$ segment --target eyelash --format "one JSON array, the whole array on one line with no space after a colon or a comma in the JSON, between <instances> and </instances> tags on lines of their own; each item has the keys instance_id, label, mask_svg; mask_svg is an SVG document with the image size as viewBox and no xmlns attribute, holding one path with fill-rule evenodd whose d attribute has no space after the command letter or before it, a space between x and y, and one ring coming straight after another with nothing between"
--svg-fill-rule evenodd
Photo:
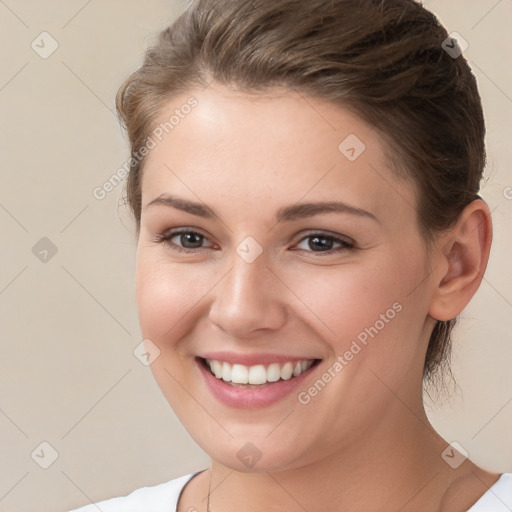
<instances>
[{"instance_id":1,"label":"eyelash","mask_svg":"<svg viewBox=\"0 0 512 512\"><path fill-rule=\"evenodd\" d=\"M190 229L184 229L182 228L155 235L153 238L153 243L161 243L165 245L170 249L177 252L186 253L195 253L205 248L206 247L192 248L185 248L171 242L171 239L181 234L193 234L201 237L206 240L205 236L198 232ZM340 244L339 247L330 249L326 251L316 251L301 249L295 249L319 255L328 255L345 250L355 249L355 244L352 240L339 238L324 232L318 231L320 232L313 232L301 238L297 244L297 245L310 238L315 238L315 237L328 239L336 244Z\"/></svg>"}]
</instances>

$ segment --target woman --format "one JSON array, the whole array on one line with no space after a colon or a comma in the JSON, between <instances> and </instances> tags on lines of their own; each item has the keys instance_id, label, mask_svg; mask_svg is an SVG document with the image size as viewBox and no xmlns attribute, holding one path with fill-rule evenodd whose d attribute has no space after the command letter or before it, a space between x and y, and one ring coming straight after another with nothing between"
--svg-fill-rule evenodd
<instances>
[{"instance_id":1,"label":"woman","mask_svg":"<svg viewBox=\"0 0 512 512\"><path fill-rule=\"evenodd\" d=\"M251 0L197 0L161 36L140 67L120 89L116 104L129 134L132 156L126 194L137 225L137 299L140 323L152 371L167 400L196 442L212 457L210 469L96 504L103 511L385 511L503 511L512 509L512 475L487 472L467 459L462 447L448 444L429 424L422 402L423 382L434 380L447 364L454 321L478 289L488 261L492 235L490 208L477 194L485 161L483 115L475 80L456 43L430 12L412 0ZM94 504L80 511L98 510Z\"/></svg>"}]
</instances>

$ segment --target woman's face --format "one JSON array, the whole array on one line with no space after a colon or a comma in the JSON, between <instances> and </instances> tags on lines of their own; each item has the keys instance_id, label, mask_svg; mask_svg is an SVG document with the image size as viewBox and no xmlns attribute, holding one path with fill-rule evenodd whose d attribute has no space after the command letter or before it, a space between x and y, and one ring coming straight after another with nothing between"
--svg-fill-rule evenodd
<instances>
[{"instance_id":1,"label":"woman's face","mask_svg":"<svg viewBox=\"0 0 512 512\"><path fill-rule=\"evenodd\" d=\"M416 217L417 202L412 184L397 179L386 163L384 142L373 129L348 111L323 101L285 90L258 96L236 92L217 84L173 99L157 121L173 121L152 134L156 146L149 150L142 182L142 215L137 251L137 299L142 332L154 360L150 366L162 391L191 436L216 460L239 471L274 471L298 467L349 449L408 414L403 402L420 406L423 362L432 320L427 316L433 283ZM208 358L217 377L206 367Z\"/></svg>"}]
</instances>

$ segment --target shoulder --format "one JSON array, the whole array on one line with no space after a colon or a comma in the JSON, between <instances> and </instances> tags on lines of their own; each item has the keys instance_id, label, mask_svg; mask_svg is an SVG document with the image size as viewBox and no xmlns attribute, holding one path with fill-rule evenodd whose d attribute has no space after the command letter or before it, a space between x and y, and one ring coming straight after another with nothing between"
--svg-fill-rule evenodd
<instances>
[{"instance_id":1,"label":"shoulder","mask_svg":"<svg viewBox=\"0 0 512 512\"><path fill-rule=\"evenodd\" d=\"M81 507L69 512L97 512L99 508L103 512L133 512L137 510L143 510L146 512L168 512L175 511L179 495L187 482L197 473L192 473L154 486L144 487L135 490L128 495L109 499Z\"/></svg>"},{"instance_id":2,"label":"shoulder","mask_svg":"<svg viewBox=\"0 0 512 512\"><path fill-rule=\"evenodd\" d=\"M467 512L510 512L512 509L512 473L503 473L498 480Z\"/></svg>"}]
</instances>

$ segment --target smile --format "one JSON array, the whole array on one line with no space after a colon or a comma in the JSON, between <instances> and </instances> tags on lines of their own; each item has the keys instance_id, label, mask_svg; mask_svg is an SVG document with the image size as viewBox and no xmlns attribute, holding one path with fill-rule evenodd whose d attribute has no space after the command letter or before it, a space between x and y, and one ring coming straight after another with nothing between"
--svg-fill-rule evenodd
<instances>
[{"instance_id":1,"label":"smile","mask_svg":"<svg viewBox=\"0 0 512 512\"><path fill-rule=\"evenodd\" d=\"M281 380L285 381L297 377L309 369L314 363L316 359L307 359L293 362L277 363L272 363L267 365L259 364L251 366L247 366L242 364L233 364L223 361L208 359L203 359L207 367L215 377L233 385L241 385L246 387L263 385L269 383L273 383Z\"/></svg>"}]
</instances>

